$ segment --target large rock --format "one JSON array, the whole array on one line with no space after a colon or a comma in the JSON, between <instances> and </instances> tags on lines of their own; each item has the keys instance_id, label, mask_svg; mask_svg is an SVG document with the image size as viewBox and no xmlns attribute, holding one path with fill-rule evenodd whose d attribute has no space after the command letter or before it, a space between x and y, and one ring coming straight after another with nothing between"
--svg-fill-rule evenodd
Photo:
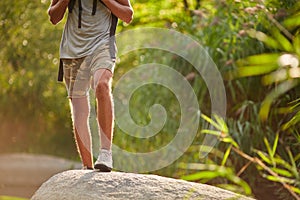
<instances>
[{"instance_id":1,"label":"large rock","mask_svg":"<svg viewBox=\"0 0 300 200\"><path fill-rule=\"evenodd\" d=\"M30 198L34 193L42 184L44 182L57 173L72 169L81 169L81 164L79 163L52 156L44 155L38 155L18 153L16 154L4 154L0 155L0 195L6 195L23 197Z\"/></svg>"},{"instance_id":2,"label":"large rock","mask_svg":"<svg viewBox=\"0 0 300 200\"><path fill-rule=\"evenodd\" d=\"M32 200L112 200L126 199L139 200L163 200L186 199L204 199L210 200L237 199L250 200L251 198L246 197L212 186L168 178L152 175L147 175L128 173L115 172L107 173L101 173L96 171L86 170L70 170L57 174L51 178L41 186L32 198Z\"/></svg>"}]
</instances>

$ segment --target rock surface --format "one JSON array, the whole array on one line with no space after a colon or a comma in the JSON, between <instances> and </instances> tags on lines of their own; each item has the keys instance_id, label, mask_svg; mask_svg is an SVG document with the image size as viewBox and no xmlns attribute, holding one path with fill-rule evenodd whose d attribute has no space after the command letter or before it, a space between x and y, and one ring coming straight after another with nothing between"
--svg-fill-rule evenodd
<instances>
[{"instance_id":1,"label":"rock surface","mask_svg":"<svg viewBox=\"0 0 300 200\"><path fill-rule=\"evenodd\" d=\"M72 169L80 169L82 164L57 157L45 155L38 155L19 153L15 154L0 154L0 195L5 195L23 197L30 198L34 193L42 184L44 182L57 173Z\"/></svg>"},{"instance_id":2,"label":"rock surface","mask_svg":"<svg viewBox=\"0 0 300 200\"><path fill-rule=\"evenodd\" d=\"M117 172L105 173L89 170L70 170L57 174L51 178L40 187L32 198L32 200L83 200L117 200L121 199L124 200L128 199L137 200L155 200L194 199L216 200L229 199L239 199L248 200L253 199L243 196L212 186L168 178L152 175L148 175Z\"/></svg>"}]
</instances>

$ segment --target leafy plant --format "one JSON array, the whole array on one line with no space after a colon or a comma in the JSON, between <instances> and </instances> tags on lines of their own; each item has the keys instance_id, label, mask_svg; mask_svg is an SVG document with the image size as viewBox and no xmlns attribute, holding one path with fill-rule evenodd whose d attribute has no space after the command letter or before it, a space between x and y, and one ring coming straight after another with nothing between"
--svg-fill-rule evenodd
<instances>
[{"instance_id":1,"label":"leafy plant","mask_svg":"<svg viewBox=\"0 0 300 200\"><path fill-rule=\"evenodd\" d=\"M206 164L196 163L182 163L179 165L181 168L200 171L192 174L181 177L183 179L191 181L200 181L204 183L216 178L224 178L231 183L226 182L226 184L216 184L220 187L227 188L225 189L231 188L231 190L249 195L251 195L251 189L249 185L242 179L236 175L237 173L232 166L226 166L226 162L227 163L233 147L239 148L238 144L233 140L233 138L228 135L229 131L227 126L225 122L218 116L214 116L216 121L213 120L206 116L207 115L202 114L202 118L211 124L215 129L207 129L201 130L202 134L208 134L213 135L218 137L220 141L224 142L229 144L224 153L221 153L220 158L222 158L219 164L210 159ZM206 148L201 146L200 151Z\"/></svg>"},{"instance_id":2,"label":"leafy plant","mask_svg":"<svg viewBox=\"0 0 300 200\"><path fill-rule=\"evenodd\" d=\"M300 43L299 20L300 6L299 1L293 9L290 16L286 18L280 23L277 21L264 5L260 5L265 12L268 18L268 23L266 22L262 24L265 28L267 33L253 29L245 30L249 36L258 40L265 44L269 49L267 52L240 59L236 61L236 69L228 74L229 77L243 77L262 76L262 84L274 89L271 89L262 102L259 114L261 120L266 121L269 115L271 107L275 100L284 94L299 86L300 70L299 64L300 48L299 50ZM275 108L272 109L276 112Z\"/></svg>"},{"instance_id":3,"label":"leafy plant","mask_svg":"<svg viewBox=\"0 0 300 200\"><path fill-rule=\"evenodd\" d=\"M202 133L218 136L219 140L227 144L226 150L223 155L223 158L220 163L205 163L207 164L194 163L182 164L181 167L199 171L182 177L183 179L190 180L201 180L203 183L216 178L222 177L235 184L234 187L238 186L242 188L244 194L251 195L250 185L239 177L252 163L259 171L262 177L274 182L279 182L295 199L299 199L300 189L300 173L295 162L299 162L300 153L294 156L288 147L286 150L289 156L289 161L284 160L277 152L279 140L279 134L278 132L272 145L265 136L263 139L267 150L266 152L256 149L252 149L252 153L256 154L253 156L242 151L239 144L234 140L224 120L217 116L214 116L214 120L204 115L201 116L214 127L214 130L208 129L202 130ZM237 155L248 161L244 166L240 168L239 172L235 172L235 168L229 160L232 157Z\"/></svg>"}]
</instances>

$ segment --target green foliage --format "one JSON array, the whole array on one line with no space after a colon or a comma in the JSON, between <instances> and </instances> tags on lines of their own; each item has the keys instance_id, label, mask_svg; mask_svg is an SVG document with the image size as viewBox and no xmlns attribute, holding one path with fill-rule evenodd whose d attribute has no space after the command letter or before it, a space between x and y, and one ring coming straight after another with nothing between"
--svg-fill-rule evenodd
<instances>
[{"instance_id":1,"label":"green foliage","mask_svg":"<svg viewBox=\"0 0 300 200\"><path fill-rule=\"evenodd\" d=\"M234 171L235 167L232 163L228 161L238 155L254 164L259 171L262 177L274 182L279 182L290 192L292 196L297 197L297 192L299 195L300 177L300 173L298 170L296 162L297 162L299 155L293 156L292 152L287 147L286 151L289 157L289 161L285 161L277 152L278 151L279 133L277 133L272 146L265 136L263 140L267 151L265 152L255 149L251 150L256 154L254 158L240 150L242 145L237 143L232 136L224 120L217 116L216 115L214 120L204 115L201 116L203 118L216 128L216 130L212 132L211 130L203 130L202 133L207 134L217 135L220 141L227 143L227 146L223 158L220 163L207 164L193 163L186 164L186 163L181 164L181 167L193 170L201 171L195 173L183 176L182 178L186 180L190 180L194 181L199 180L206 182L216 178L224 178L236 185L230 185L237 191L247 194L251 194L251 190L248 184L238 176L250 166L247 164L242 167L238 173ZM214 150L210 152L214 155Z\"/></svg>"},{"instance_id":2,"label":"green foliage","mask_svg":"<svg viewBox=\"0 0 300 200\"><path fill-rule=\"evenodd\" d=\"M0 47L0 63L2 67L0 69L0 83L1 87L0 94L0 117L1 121L0 130L1 139L0 151L20 151L52 153L59 155L63 155L62 150L59 150L59 145L66 141L65 146L73 147L72 140L54 138L64 134L64 138L72 138L70 123L66 120L69 119L68 112L65 112L68 105L65 96L66 96L64 86L56 83L56 79L58 59L58 53L57 48L59 44L59 38L61 34L61 26L55 27L51 26L46 12L50 1L15 1L0 1L1 10L0 19Z\"/></svg>"},{"instance_id":3,"label":"green foliage","mask_svg":"<svg viewBox=\"0 0 300 200\"><path fill-rule=\"evenodd\" d=\"M262 81L264 85L269 85L274 87L265 98L262 103L259 115L261 119L265 121L269 115L272 103L281 96L299 85L300 70L299 65L299 25L297 21L300 9L300 5L298 2L289 16L280 23L266 10L266 15L268 16L268 20L274 25L272 26L268 23L263 24L269 34L269 35L263 32L252 29L247 30L248 35L264 43L268 47L270 48L271 53L264 53L240 59L236 62L236 69L233 76L236 77L248 77L262 75ZM288 31L293 30L294 35ZM285 24L288 27L284 27Z\"/></svg>"},{"instance_id":4,"label":"green foliage","mask_svg":"<svg viewBox=\"0 0 300 200\"><path fill-rule=\"evenodd\" d=\"M217 149L225 153L220 154L213 150L211 157L217 160L221 167L229 157L231 161L229 166L239 170L248 164L237 157L228 156L233 144L238 144L240 150L248 155L255 156L253 149L260 149L259 155L263 156L262 151L270 155L263 160L273 159L275 150L282 162L291 162L291 156L299 170L299 140L298 105L294 100L299 98L298 88L299 80L296 74L300 70L298 65L293 68L286 63L282 66L278 64L278 58L289 57L284 61L299 63L298 27L297 18L299 11L299 1L263 1L252 2L248 1L223 1L213 7L214 3L210 3L205 1L200 9L194 12L193 18L183 29L198 38L207 48L210 54L223 73L226 80L229 101L228 108L229 117L228 124L232 138L224 138L220 137L220 141L227 142L236 141L227 148L220 144ZM218 130L204 129L202 133L220 136L223 131L208 118L203 117L208 121ZM276 195L285 200L284 192ZM248 169L247 173L252 174L257 173L252 169ZM245 171L245 178L250 180L249 185L254 179L247 176ZM284 168L285 172L292 172L293 168ZM275 145L271 148L269 140L273 141ZM209 163L213 161L209 159L201 162ZM294 182L296 190L300 186ZM289 145L292 150L285 150ZM272 170L276 170L282 172L273 166ZM293 178L299 181L294 173ZM273 177L272 181L279 180ZM208 17L213 13L213 17ZM240 79L232 79L238 77Z\"/></svg>"},{"instance_id":5,"label":"green foliage","mask_svg":"<svg viewBox=\"0 0 300 200\"><path fill-rule=\"evenodd\" d=\"M284 131L290 129L294 129L297 124L299 124L300 120L300 110L299 112L300 104L300 99L296 99L296 100L289 104L292 106L289 106L289 107L285 109L287 113L291 113L295 112L295 113L291 119L284 124L283 123L282 130ZM299 139L298 142L300 142Z\"/></svg>"},{"instance_id":6,"label":"green foliage","mask_svg":"<svg viewBox=\"0 0 300 200\"><path fill-rule=\"evenodd\" d=\"M236 172L232 171L232 167L227 167L216 165L218 164L205 164L195 163L183 164L179 167L185 168L183 169L195 170L199 171L199 172L181 177L182 179L190 181L196 181L201 180L202 183L205 183L212 179L221 177L226 179L231 182L230 183L222 184L218 184L217 186L227 189L229 186L232 191L234 191L240 193L244 193L248 195L250 195L252 191L251 190L250 186L243 180L237 176L236 177Z\"/></svg>"},{"instance_id":7,"label":"green foliage","mask_svg":"<svg viewBox=\"0 0 300 200\"><path fill-rule=\"evenodd\" d=\"M0 196L0 200L26 200L28 199L16 197L6 196Z\"/></svg>"}]
</instances>

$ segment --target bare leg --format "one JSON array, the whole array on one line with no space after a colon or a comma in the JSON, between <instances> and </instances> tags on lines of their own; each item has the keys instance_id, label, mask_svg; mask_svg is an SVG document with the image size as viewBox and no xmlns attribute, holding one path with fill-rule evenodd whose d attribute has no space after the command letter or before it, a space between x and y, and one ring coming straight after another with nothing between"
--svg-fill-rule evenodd
<instances>
[{"instance_id":1,"label":"bare leg","mask_svg":"<svg viewBox=\"0 0 300 200\"><path fill-rule=\"evenodd\" d=\"M84 97L82 98L75 98L71 99L72 117L73 121L74 133L78 151L79 151L80 156L84 167L91 168L93 168L92 154L91 147L91 138L88 120L89 114L89 104L88 97Z\"/></svg>"},{"instance_id":2,"label":"bare leg","mask_svg":"<svg viewBox=\"0 0 300 200\"><path fill-rule=\"evenodd\" d=\"M111 150L112 145L113 129L114 124L113 123L114 119L113 106L113 101L111 91L111 85L112 77L113 75L111 71L106 69L100 69L95 72L94 77L94 87L96 92L97 106L97 116L99 128L101 147L103 149Z\"/></svg>"}]
</instances>

